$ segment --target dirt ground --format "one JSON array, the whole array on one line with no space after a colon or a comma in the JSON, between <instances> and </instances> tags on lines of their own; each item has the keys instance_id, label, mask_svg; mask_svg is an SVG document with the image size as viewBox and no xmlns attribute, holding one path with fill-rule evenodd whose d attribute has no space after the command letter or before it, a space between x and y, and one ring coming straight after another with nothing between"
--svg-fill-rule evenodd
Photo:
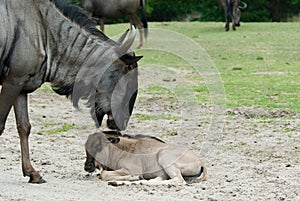
<instances>
[{"instance_id":1,"label":"dirt ground","mask_svg":"<svg viewBox=\"0 0 300 201\"><path fill-rule=\"evenodd\" d=\"M30 95L30 117L32 125L30 140L30 147L32 162L34 166L48 182L42 185L28 184L28 178L23 177L21 172L19 139L16 130L13 112L9 116L4 134L0 138L0 200L72 200L76 201L97 200L160 200L165 201L172 200L300 200L300 121L299 116L288 110L267 110L243 107L239 108L227 109L225 119L217 125L212 125L211 105L204 104L200 107L187 107L186 103L166 101L161 94L153 96L141 92L138 97L134 112L127 129L124 133L135 134L150 134L161 138L168 143L184 145L194 150L207 165L208 169L208 178L205 182L182 186L148 186L140 185L113 187L97 178L97 173L89 174L83 170L85 158L84 144L87 136L95 131L92 121L84 111L78 112L73 109L70 101L55 94L39 91ZM142 119L143 114L154 115L160 113L174 118L164 118ZM72 125L73 123L77 126L60 133L55 133L53 129L62 127L62 125ZM189 115L182 115L183 107Z\"/></svg>"}]
</instances>

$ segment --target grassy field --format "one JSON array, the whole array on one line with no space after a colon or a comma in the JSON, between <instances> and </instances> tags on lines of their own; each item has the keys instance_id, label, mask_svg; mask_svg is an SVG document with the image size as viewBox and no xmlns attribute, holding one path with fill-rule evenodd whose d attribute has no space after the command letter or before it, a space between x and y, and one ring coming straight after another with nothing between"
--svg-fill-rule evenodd
<instances>
[{"instance_id":1,"label":"grassy field","mask_svg":"<svg viewBox=\"0 0 300 201\"><path fill-rule=\"evenodd\" d=\"M163 23L150 23L149 35L156 29L166 29L177 33L182 34L195 42L205 50L210 57L220 75L225 88L226 100L226 104L228 108L234 108L243 106L250 107L268 109L288 109L300 114L300 23L243 23L241 27L235 31L224 32L223 23L177 22L165 22ZM143 55L144 57L140 62L141 69L148 64L156 64L162 66L161 68L170 67L188 69L190 65L183 59L166 52L157 51L142 50L135 50L138 55ZM202 79L198 75L190 76L185 78L190 81L191 89L196 94L199 103L210 103L212 98L206 86ZM117 24L115 25L106 25L106 34L111 37L118 35L128 28L129 24ZM140 90L140 93L159 94L168 92L163 87L157 86L151 86L147 89ZM44 85L40 90L49 91L49 87ZM178 89L178 93L185 92L186 88ZM174 46L180 50L185 48Z\"/></svg>"},{"instance_id":2,"label":"grassy field","mask_svg":"<svg viewBox=\"0 0 300 201\"><path fill-rule=\"evenodd\" d=\"M269 109L289 109L300 114L300 23L243 23L241 27L235 31L224 32L223 23L177 22L167 22L165 23L150 23L150 28L149 33L151 37L151 29L167 29L185 35L197 43L208 52L220 74L225 87L227 108L231 108L244 106L249 107ZM180 59L166 53L159 53L152 51L138 50L137 54L145 56L140 63L142 66L148 63L162 63L172 67L189 65ZM207 102L210 98L205 86L200 80L192 86L193 91L199 94L200 102ZM106 25L106 34L113 36L121 33L128 28L128 24Z\"/></svg>"}]
</instances>

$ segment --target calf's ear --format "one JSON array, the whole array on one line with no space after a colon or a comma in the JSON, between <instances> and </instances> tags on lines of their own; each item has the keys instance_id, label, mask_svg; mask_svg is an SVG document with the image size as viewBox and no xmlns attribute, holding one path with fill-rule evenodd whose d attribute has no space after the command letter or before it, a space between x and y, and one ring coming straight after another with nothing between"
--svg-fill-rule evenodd
<instances>
[{"instance_id":1,"label":"calf's ear","mask_svg":"<svg viewBox=\"0 0 300 201\"><path fill-rule=\"evenodd\" d=\"M110 138L106 138L113 144L117 144L120 140L120 138L116 137L108 137Z\"/></svg>"}]
</instances>

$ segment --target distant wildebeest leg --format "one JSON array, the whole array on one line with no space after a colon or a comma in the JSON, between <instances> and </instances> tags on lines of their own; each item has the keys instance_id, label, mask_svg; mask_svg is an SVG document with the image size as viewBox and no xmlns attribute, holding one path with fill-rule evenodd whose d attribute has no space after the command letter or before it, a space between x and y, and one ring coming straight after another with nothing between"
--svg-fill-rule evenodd
<instances>
[{"instance_id":1,"label":"distant wildebeest leg","mask_svg":"<svg viewBox=\"0 0 300 201\"><path fill-rule=\"evenodd\" d=\"M45 182L40 175L32 166L30 162L29 148L28 139L30 133L31 127L29 120L28 112L27 107L28 109L28 103L27 94L25 93L21 93L16 99L15 103L14 104L14 109L17 127L20 139L21 148L22 162L22 166L23 176L27 176L31 178L30 179L29 182L34 183L43 183Z\"/></svg>"},{"instance_id":2,"label":"distant wildebeest leg","mask_svg":"<svg viewBox=\"0 0 300 201\"><path fill-rule=\"evenodd\" d=\"M144 40L143 34L144 34L143 32L145 31L144 28L143 24L139 19L137 16L138 15L131 15L133 16L129 16L130 21L131 25L133 25L139 29L140 42L137 48L139 49L140 48L143 46Z\"/></svg>"},{"instance_id":3,"label":"distant wildebeest leg","mask_svg":"<svg viewBox=\"0 0 300 201\"><path fill-rule=\"evenodd\" d=\"M230 16L230 10L227 9L229 8L225 9L224 8L225 15L225 19L226 21L225 26L225 30L228 31L229 31Z\"/></svg>"},{"instance_id":4,"label":"distant wildebeest leg","mask_svg":"<svg viewBox=\"0 0 300 201\"><path fill-rule=\"evenodd\" d=\"M236 27L235 17L236 19L235 12L232 12L232 28L235 32L236 28L235 25Z\"/></svg>"},{"instance_id":5,"label":"distant wildebeest leg","mask_svg":"<svg viewBox=\"0 0 300 201\"><path fill-rule=\"evenodd\" d=\"M105 19L101 18L98 20L98 24L100 25L100 29L104 34L104 20Z\"/></svg>"},{"instance_id":6,"label":"distant wildebeest leg","mask_svg":"<svg viewBox=\"0 0 300 201\"><path fill-rule=\"evenodd\" d=\"M232 21L232 28L235 32L236 28L236 27L237 21L236 23L237 16L238 12L237 14L238 8L238 2L235 1L233 4L231 11Z\"/></svg>"}]
</instances>

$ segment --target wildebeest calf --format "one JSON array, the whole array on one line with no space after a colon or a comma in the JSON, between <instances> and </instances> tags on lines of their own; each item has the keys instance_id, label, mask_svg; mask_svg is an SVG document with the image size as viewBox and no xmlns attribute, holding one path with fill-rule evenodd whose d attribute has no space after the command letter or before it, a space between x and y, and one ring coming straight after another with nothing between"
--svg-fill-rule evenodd
<instances>
[{"instance_id":1,"label":"wildebeest calf","mask_svg":"<svg viewBox=\"0 0 300 201\"><path fill-rule=\"evenodd\" d=\"M85 170L92 173L97 167L101 172L99 178L108 181L112 185L137 184L160 185L160 184L177 185L195 182L205 181L207 172L206 167L199 159L194 152L187 148L177 146L168 144L157 138L151 136L139 135L122 135L121 133L113 131L109 131L107 132L98 132L91 135L88 138L85 145L87 157L85 164Z\"/></svg>"}]
</instances>

